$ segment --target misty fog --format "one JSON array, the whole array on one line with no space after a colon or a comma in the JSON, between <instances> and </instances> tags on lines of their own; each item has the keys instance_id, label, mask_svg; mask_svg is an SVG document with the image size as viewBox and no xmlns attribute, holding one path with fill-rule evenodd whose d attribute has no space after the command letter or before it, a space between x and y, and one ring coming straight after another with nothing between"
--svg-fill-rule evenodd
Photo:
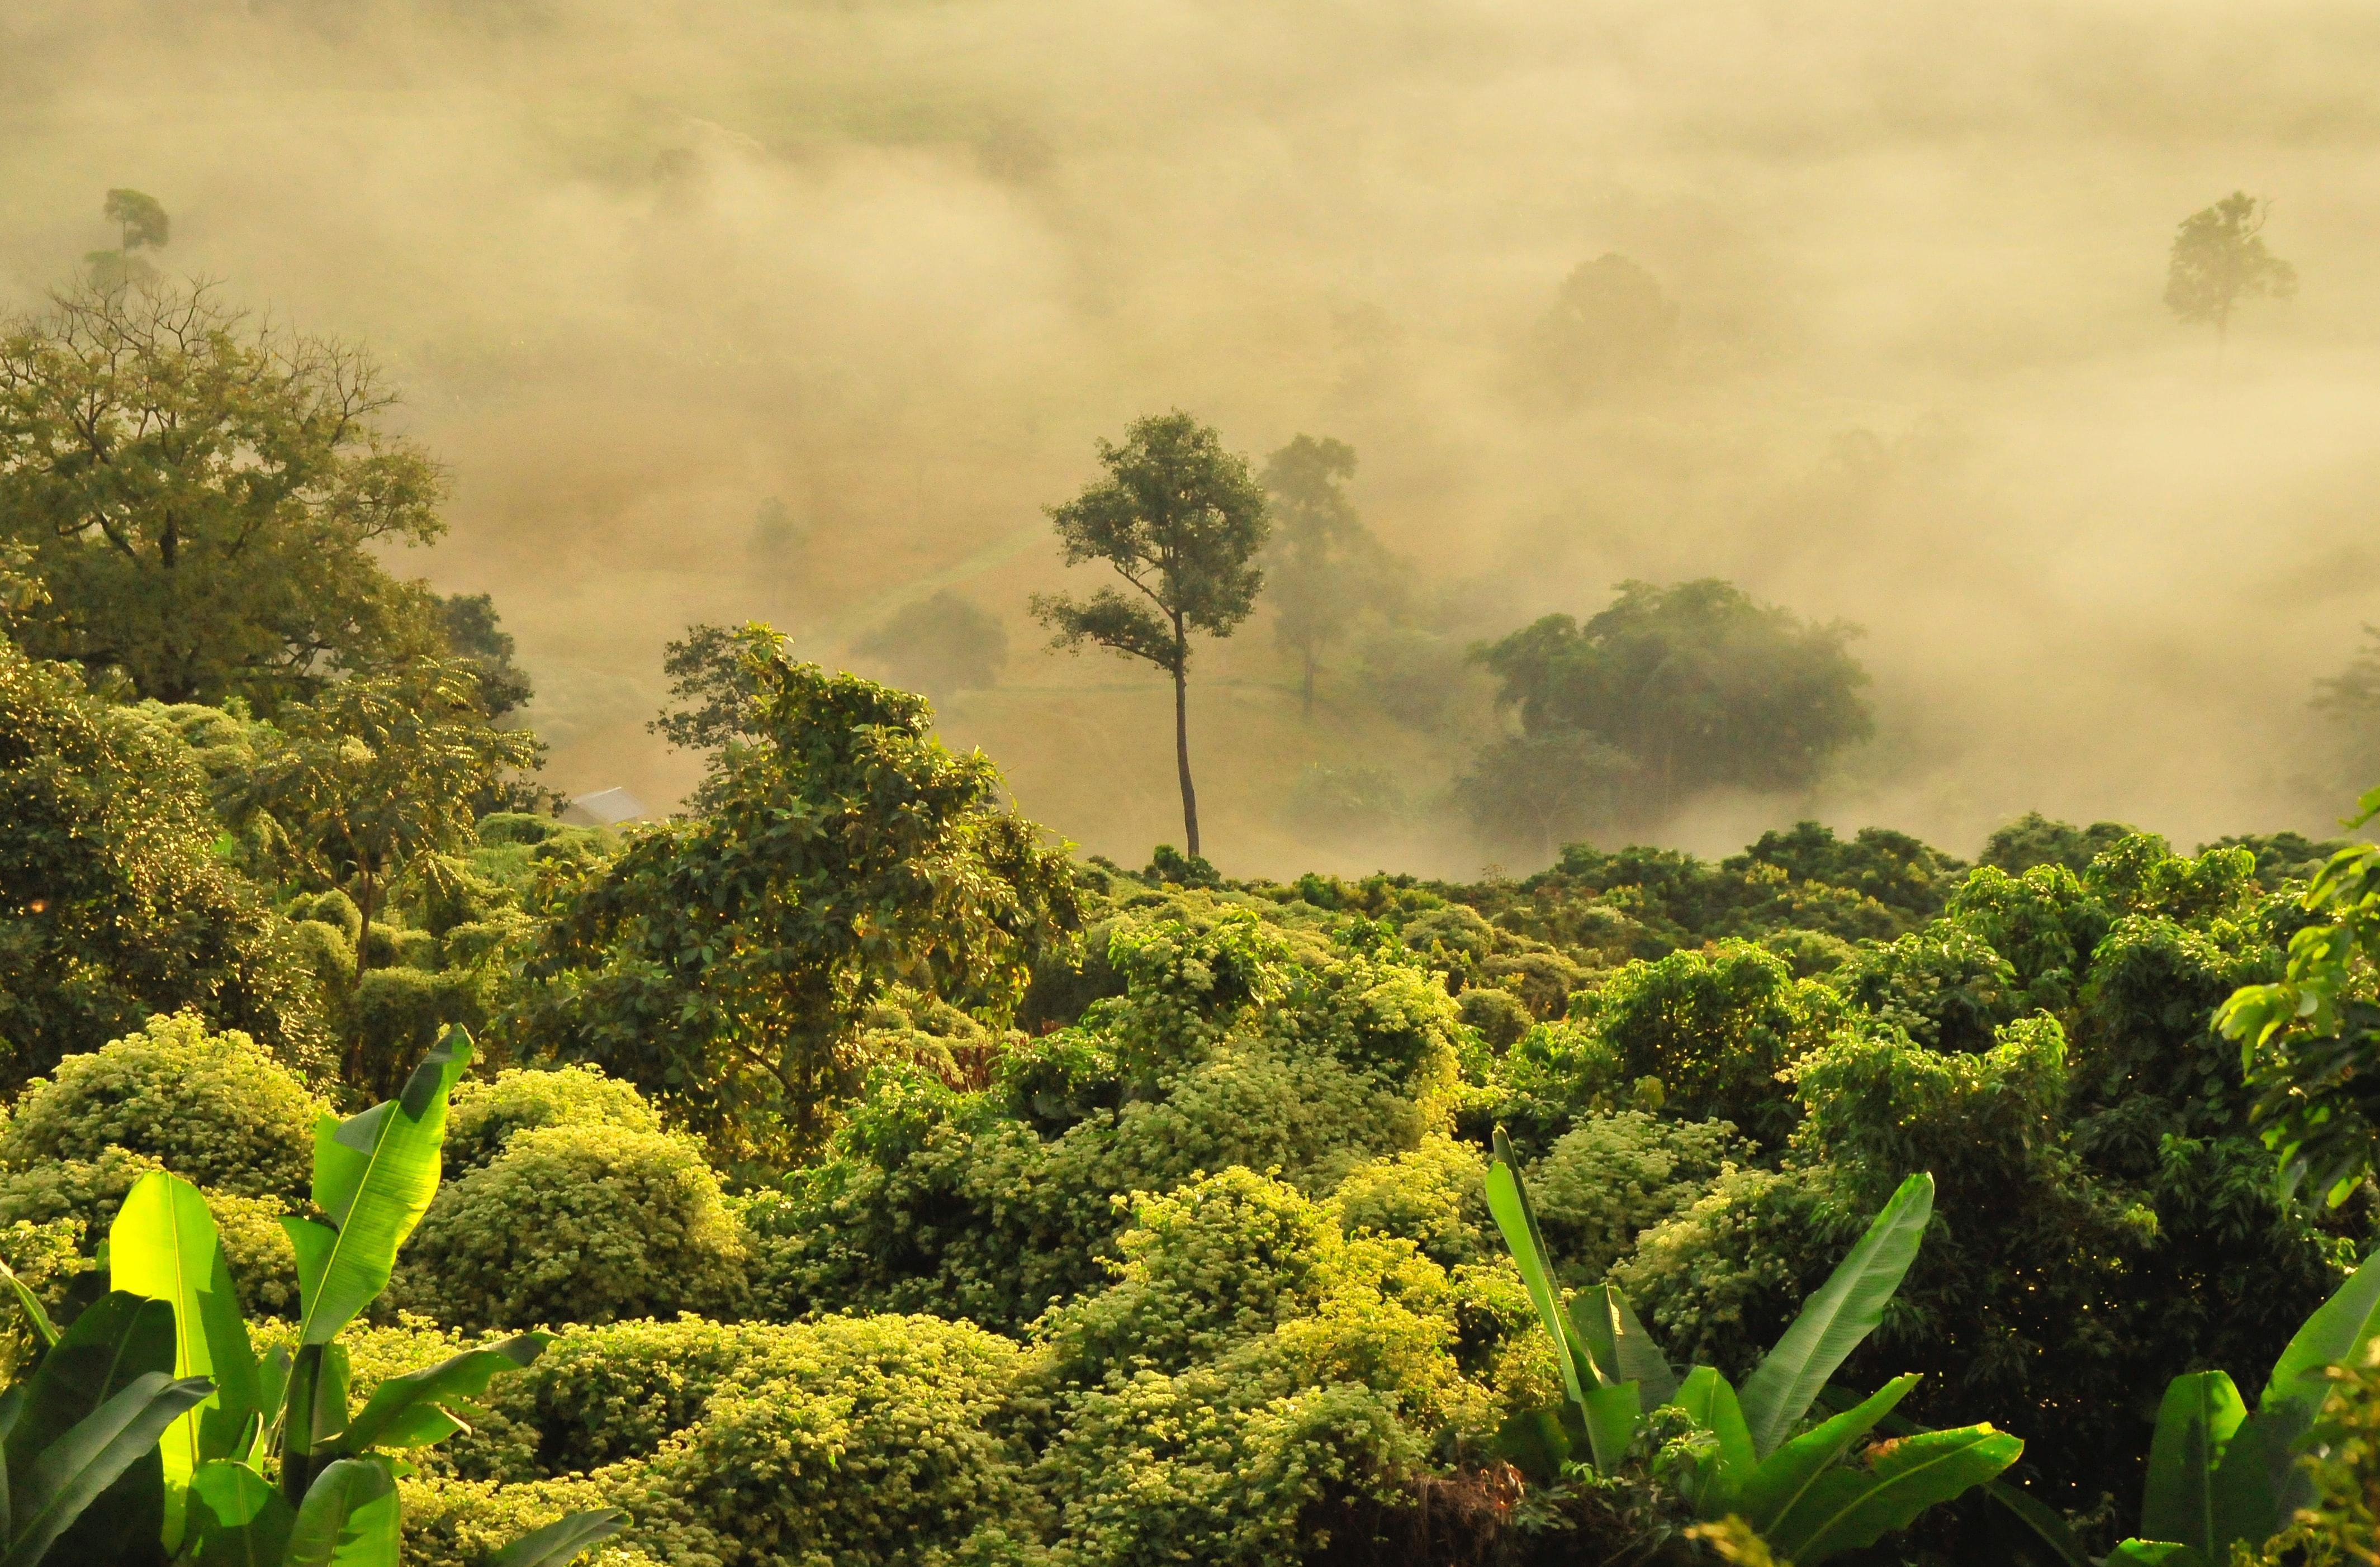
<instances>
[{"instance_id":1,"label":"misty fog","mask_svg":"<svg viewBox=\"0 0 2380 1567\"><path fill-rule=\"evenodd\" d=\"M99 200L113 185L152 192L175 219L162 262L305 329L368 342L407 395L401 419L450 468L449 536L390 563L448 591L492 592L533 679L553 785L674 801L699 771L643 728L664 695L661 649L692 621L771 620L805 656L875 673L860 646L902 606L949 589L1003 620L1012 651L998 686L937 698L944 735L996 758L1026 812L1133 866L1181 832L1163 679L1113 658L1050 656L1024 601L1064 580L1042 511L1093 476L1095 442L1148 411L1190 409L1256 462L1301 431L1351 443L1365 520L1413 566L1414 623L1456 650L1554 610L1591 614L1621 579L1721 576L1812 619L1858 622L1878 733L1809 796L1710 800L1659 836L1709 853L1799 817L1909 830L1963 856L2018 811L2134 821L2190 844L2227 832L2326 826L2350 801L2313 766L2307 699L2380 615L2380 545L2368 541L2379 411L2380 12L2350 5L1548 3L1544 0L1377 0L1373 5L976 0L6 0L0 18L0 310L30 307L109 237ZM1328 665L1311 722L1264 613L1197 655L1190 716L1209 854L1228 874L1393 869L1470 876L1490 856L1443 811L1360 840L1320 841L1283 819L1282 799L1308 764L1385 766L1427 797L1496 723L1479 675L1463 676L1434 727L1400 721ZM1574 403L1531 377L1532 334L1573 268L1610 252L1643 267L1678 310L1667 362ZM2174 225L2236 188L2272 201L2268 239L2303 280L2296 299L2248 306L2221 345L2159 300Z\"/></svg>"}]
</instances>

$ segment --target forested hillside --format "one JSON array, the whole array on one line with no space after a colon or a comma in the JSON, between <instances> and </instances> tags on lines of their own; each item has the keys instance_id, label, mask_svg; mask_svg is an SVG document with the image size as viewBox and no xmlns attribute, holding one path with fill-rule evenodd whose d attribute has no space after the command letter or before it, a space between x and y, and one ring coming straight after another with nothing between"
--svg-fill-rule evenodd
<instances>
[{"instance_id":1,"label":"forested hillside","mask_svg":"<svg viewBox=\"0 0 2380 1567\"><path fill-rule=\"evenodd\" d=\"M1524 881L1231 882L1169 849L1146 871L1074 860L1002 805L990 762L941 749L917 698L808 666L748 638L741 707L686 817L614 835L505 808L472 771L404 771L420 736L382 732L372 754L405 781L323 786L352 807L421 793L405 870L370 872L357 847L310 856L311 795L272 792L305 765L309 717L101 698L60 666L0 649L0 883L8 911L0 1023L13 1101L0 1143L0 1255L54 1315L91 1297L101 1241L145 1172L170 1171L200 1192L261 1347L281 1342L310 1287L276 1216L315 1211L314 1118L399 1091L449 1025L472 1031L480 1058L454 1088L439 1184L380 1299L346 1336L355 1395L495 1336L550 1328L554 1340L398 1478L408 1561L461 1564L573 1508L624 1508L610 1561L745 1563L1759 1560L1749 1536L1694 1534L1693 1425L1648 1418L1612 1462L1550 1469L1516 1435L1561 1398L1560 1368L1488 1205L1490 1134L1502 1127L1560 1287L1615 1286L1670 1362L1742 1378L1907 1176L1931 1174L1933 1220L1889 1308L1834 1379L1855 1394L1915 1372L1899 1415L1927 1428L1988 1422L2023 1442L2001 1485L1925 1512L1876 1560L1978 1562L2093 1556L2140 1531L2147 1451L2168 1380L2218 1367L2247 1390L2374 1241L2369 1187L2282 1196L2238 1048L2211 1020L2239 988L2280 979L2326 846L2283 834L2180 852L2151 834L2024 819L1963 860L1896 832L1776 832L1726 860L1578 846ZM2367 1473L2349 1447L2326 1484L2351 1513ZM2072 1531L2055 1549L2017 1510L2030 1498Z\"/></svg>"}]
</instances>

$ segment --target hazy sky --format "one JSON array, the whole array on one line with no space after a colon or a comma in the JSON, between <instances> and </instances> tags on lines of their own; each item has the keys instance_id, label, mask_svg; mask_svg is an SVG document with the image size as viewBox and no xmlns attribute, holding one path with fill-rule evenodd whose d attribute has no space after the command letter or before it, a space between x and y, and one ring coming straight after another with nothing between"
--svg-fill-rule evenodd
<instances>
[{"instance_id":1,"label":"hazy sky","mask_svg":"<svg viewBox=\"0 0 2380 1567\"><path fill-rule=\"evenodd\" d=\"M97 208L111 185L149 190L174 214L169 262L306 329L368 340L407 393L404 420L452 469L449 539L395 563L448 590L492 591L535 680L556 784L672 798L694 775L640 728L661 697L660 647L689 621L769 617L829 661L911 595L952 586L1011 623L1007 684L945 704L947 734L992 753L1034 816L1119 858L1179 834L1166 698L1154 681L1111 659L1044 656L1022 600L1061 579L1039 511L1091 477L1091 442L1148 410L1188 407L1256 457L1305 431L1356 446L1356 498L1455 635L1493 636L1554 608L1591 613L1621 577L1725 576L1810 616L1862 623L1880 738L1810 799L1714 801L1670 835L1708 851L1798 815L1914 830L1961 854L2020 809L2132 820L2182 839L2322 820L2337 808L2299 749L2306 697L2380 614L2380 549L2370 542L2380 320L2380 12L2366 5L1737 3L1378 0L1361 4L448 0L11 0L0 8L0 304L25 306L109 237ZM1426 796L1462 763L1461 745L1337 699L1306 724L1263 621L1201 658L1194 734L1210 851L1233 872L1390 864L1467 875L1484 856L1455 832L1318 847L1281 821L1284 787L1305 764L1387 761ZM1522 395L1518 352L1572 267L1610 250L1633 258L1679 304L1679 357L1667 378L1575 411ZM2175 222L2237 188L2273 200L2269 239L2303 278L2296 301L2250 308L2224 352L2159 303ZM754 554L754 516L775 497L810 537L792 560Z\"/></svg>"}]
</instances>

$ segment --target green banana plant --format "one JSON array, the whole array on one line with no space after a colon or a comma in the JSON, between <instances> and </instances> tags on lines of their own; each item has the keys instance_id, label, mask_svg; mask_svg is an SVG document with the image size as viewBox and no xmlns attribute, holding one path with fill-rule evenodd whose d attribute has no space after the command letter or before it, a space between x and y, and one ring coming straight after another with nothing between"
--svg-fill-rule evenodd
<instances>
[{"instance_id":1,"label":"green banana plant","mask_svg":"<svg viewBox=\"0 0 2380 1567\"><path fill-rule=\"evenodd\" d=\"M175 1378L172 1314L158 1303L116 1292L101 1298L60 1331L42 1312L32 1316L41 1356L30 1378L0 1393L0 1567L35 1567L42 1561L137 1563L164 1560L159 1538L166 1497L160 1438L212 1393L206 1378Z\"/></svg>"},{"instance_id":2,"label":"green banana plant","mask_svg":"<svg viewBox=\"0 0 2380 1567\"><path fill-rule=\"evenodd\" d=\"M1697 1366L1679 1379L1620 1292L1605 1284L1563 1301L1508 1142L1500 1127L1487 1180L1488 1206L1556 1351L1566 1400L1561 1409L1521 1415L1505 1434L1511 1452L1558 1466L1583 1437L1597 1473L1616 1473L1648 1407L1675 1407L1712 1439L1686 1488L1696 1513L1708 1522L1738 1517L1755 1530L1776 1557L1809 1566L1905 1527L1925 1511L1996 1479L2023 1451L2021 1440L1986 1425L1917 1433L1872 1445L1857 1463L1850 1455L1920 1380L1912 1375L1897 1378L1871 1397L1803 1430L1804 1422L1837 1368L1876 1326L1916 1255L1933 1208L1931 1176L1911 1175L1739 1391L1713 1367Z\"/></svg>"},{"instance_id":3,"label":"green banana plant","mask_svg":"<svg viewBox=\"0 0 2380 1567\"><path fill-rule=\"evenodd\" d=\"M350 1407L346 1355L336 1336L387 1285L397 1253L435 1196L448 1096L471 1057L468 1035L452 1028L412 1075L400 1097L342 1121L324 1115L317 1128L313 1197L331 1223L283 1220L298 1251L301 1318L295 1347L260 1362L237 1306L212 1220L198 1189L162 1170L145 1174L127 1197L109 1233L110 1295L58 1336L29 1296L20 1299L48 1348L34 1385L56 1365L82 1366L91 1355L67 1353L123 1318L157 1385L141 1384L155 1403L138 1470L141 1511L112 1510L133 1527L118 1551L78 1553L74 1561L172 1561L188 1567L396 1567L400 1555L399 1454L466 1429L464 1415L495 1375L529 1365L550 1336L527 1332L380 1384L358 1410ZM608 1509L574 1514L514 1544L495 1559L495 1567L561 1567L621 1527L623 1514ZM44 1405L30 1396L16 1428L48 1433L57 1417L27 1424ZM35 1567L40 1550L20 1560L13 1545L0 1567ZM13 1433L6 1450L12 1476L19 1472Z\"/></svg>"},{"instance_id":4,"label":"green banana plant","mask_svg":"<svg viewBox=\"0 0 2380 1567\"><path fill-rule=\"evenodd\" d=\"M2312 1499L2311 1482L2296 1460L2328 1391L2325 1371L2357 1355L2380 1330L2380 1253L2376 1253L2310 1316L2278 1357L2254 1410L2250 1411L2229 1377L2219 1369L2186 1374L2168 1384L2153 1435L2142 1510L2142 1537L2125 1540L2107 1559L2112 1563L2167 1563L2170 1567L2214 1567L2229 1561L2235 1542L2258 1547Z\"/></svg>"}]
</instances>

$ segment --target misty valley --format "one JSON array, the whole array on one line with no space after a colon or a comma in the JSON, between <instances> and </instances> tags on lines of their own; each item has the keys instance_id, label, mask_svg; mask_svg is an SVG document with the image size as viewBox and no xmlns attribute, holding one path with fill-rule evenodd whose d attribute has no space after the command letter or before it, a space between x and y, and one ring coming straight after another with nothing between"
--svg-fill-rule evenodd
<instances>
[{"instance_id":1,"label":"misty valley","mask_svg":"<svg viewBox=\"0 0 2380 1567\"><path fill-rule=\"evenodd\" d=\"M2373 487L2370 30L2343 9L1852 8L1791 20L1749 6L1024 7L1003 0L450 6L433 0L0 7L0 1567L2339 1567L2380 1561L2380 620L2363 518Z\"/></svg>"}]
</instances>

